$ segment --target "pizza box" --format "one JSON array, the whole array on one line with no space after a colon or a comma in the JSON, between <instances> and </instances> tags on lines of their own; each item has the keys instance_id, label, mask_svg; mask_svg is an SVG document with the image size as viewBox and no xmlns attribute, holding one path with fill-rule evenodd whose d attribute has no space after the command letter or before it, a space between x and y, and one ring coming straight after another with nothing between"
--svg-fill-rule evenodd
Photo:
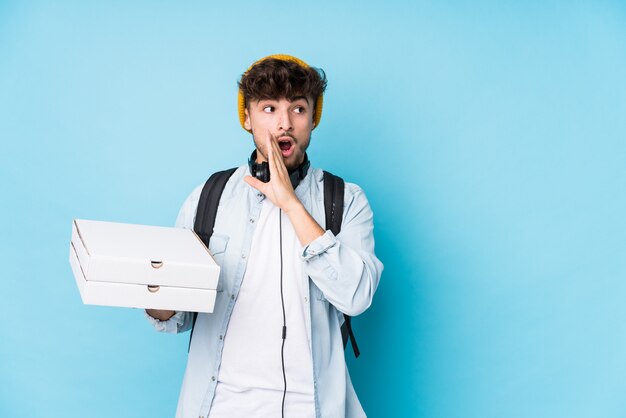
<instances>
[{"instance_id":1,"label":"pizza box","mask_svg":"<svg viewBox=\"0 0 626 418\"><path fill-rule=\"evenodd\" d=\"M74 219L70 247L70 263L82 300L85 304L198 312L213 312L220 269L204 244L192 230L187 229Z\"/></svg>"}]
</instances>

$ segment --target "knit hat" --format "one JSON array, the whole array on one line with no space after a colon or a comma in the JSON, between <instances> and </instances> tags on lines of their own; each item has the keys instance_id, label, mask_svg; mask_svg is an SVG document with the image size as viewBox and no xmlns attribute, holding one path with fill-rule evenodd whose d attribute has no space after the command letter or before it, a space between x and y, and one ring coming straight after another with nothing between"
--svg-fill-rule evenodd
<instances>
[{"instance_id":1,"label":"knit hat","mask_svg":"<svg viewBox=\"0 0 626 418\"><path fill-rule=\"evenodd\" d=\"M300 59L290 55L282 54L273 54L260 59L255 62L248 68L244 74L248 73L248 71L257 64L267 59L272 58L296 63L305 68L310 68L310 66ZM240 88L238 94L238 112L241 126L249 132L252 132L244 127L245 120L245 109L246 107L245 98ZM314 119L314 126L317 127L321 119L323 102L323 93L317 98Z\"/></svg>"}]
</instances>

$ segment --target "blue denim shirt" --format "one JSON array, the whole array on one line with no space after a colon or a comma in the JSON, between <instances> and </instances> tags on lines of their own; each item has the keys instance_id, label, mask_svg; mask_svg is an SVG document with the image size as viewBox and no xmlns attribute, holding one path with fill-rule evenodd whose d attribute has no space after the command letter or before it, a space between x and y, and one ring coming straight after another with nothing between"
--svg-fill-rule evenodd
<instances>
[{"instance_id":1,"label":"blue denim shirt","mask_svg":"<svg viewBox=\"0 0 626 418\"><path fill-rule=\"evenodd\" d=\"M329 230L301 250L304 275L302 279L309 283L309 291L302 302L311 305L306 320L310 348L312 353L316 417L361 417L365 416L352 385L346 365L340 329L344 313L355 317L370 306L384 267L374 254L373 215L364 193L356 184L346 183L344 199L344 209L341 232L336 236ZM242 180L250 172L247 166L240 166L226 185L219 204L214 231L208 248L221 268L214 313L198 315L177 410L177 418L208 417L216 387L224 340L229 321L244 275L256 225L265 196ZM321 170L311 168L294 192L316 221L323 226L325 222L323 175ZM178 333L191 329L191 313L178 312L167 321L159 321L147 316L158 331ZM181 207L176 226L192 229L202 185L194 190Z\"/></svg>"}]
</instances>

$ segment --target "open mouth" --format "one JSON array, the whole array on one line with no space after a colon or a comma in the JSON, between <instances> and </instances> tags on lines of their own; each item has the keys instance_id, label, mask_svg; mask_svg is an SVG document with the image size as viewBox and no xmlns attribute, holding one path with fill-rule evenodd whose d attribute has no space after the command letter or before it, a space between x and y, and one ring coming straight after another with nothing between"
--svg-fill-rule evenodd
<instances>
[{"instance_id":1,"label":"open mouth","mask_svg":"<svg viewBox=\"0 0 626 418\"><path fill-rule=\"evenodd\" d=\"M293 151L294 147L294 142L289 138L284 137L278 140L278 145L282 153L283 157L287 157L291 155Z\"/></svg>"}]
</instances>

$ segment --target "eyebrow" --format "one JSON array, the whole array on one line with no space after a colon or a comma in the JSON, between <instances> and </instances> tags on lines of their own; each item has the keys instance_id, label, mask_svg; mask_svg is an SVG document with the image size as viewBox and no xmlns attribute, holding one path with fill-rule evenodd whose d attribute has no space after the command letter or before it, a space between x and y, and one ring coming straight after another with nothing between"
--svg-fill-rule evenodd
<instances>
[{"instance_id":1,"label":"eyebrow","mask_svg":"<svg viewBox=\"0 0 626 418\"><path fill-rule=\"evenodd\" d=\"M308 105L309 103L309 101L307 97L305 96L298 96L294 97L291 101L292 102L296 101L300 99L304 99L307 103Z\"/></svg>"}]
</instances>

